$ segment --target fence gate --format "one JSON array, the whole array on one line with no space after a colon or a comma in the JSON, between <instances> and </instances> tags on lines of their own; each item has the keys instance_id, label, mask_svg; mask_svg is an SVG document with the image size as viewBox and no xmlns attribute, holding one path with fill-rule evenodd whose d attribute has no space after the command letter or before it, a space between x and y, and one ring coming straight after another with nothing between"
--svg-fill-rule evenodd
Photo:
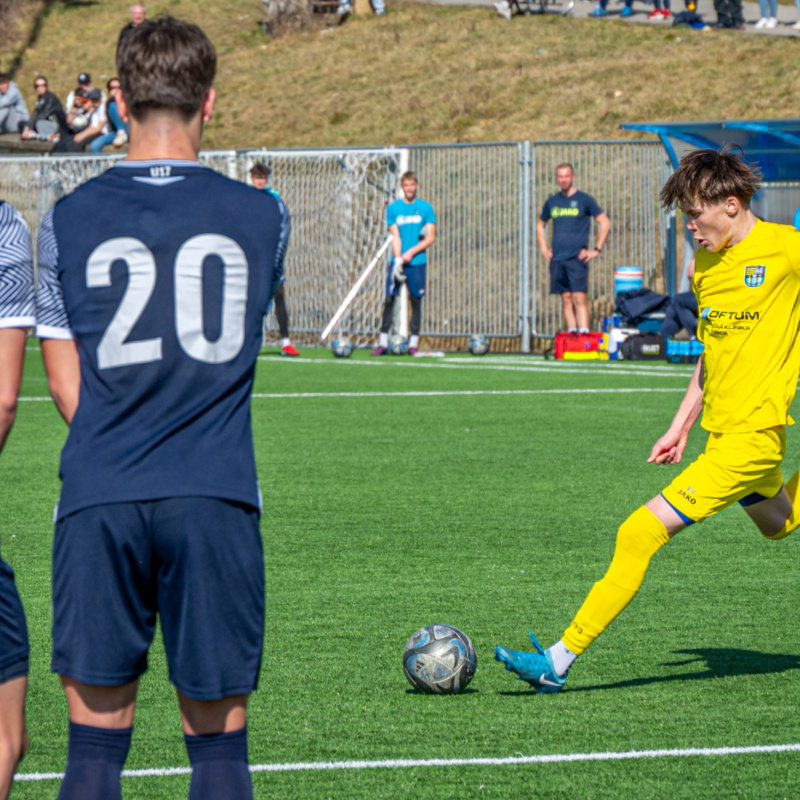
<instances>
[{"instance_id":1,"label":"fence gate","mask_svg":"<svg viewBox=\"0 0 800 800\"><path fill-rule=\"evenodd\" d=\"M409 168L417 173L420 183L420 197L432 203L437 217L437 241L429 255L428 282L423 310L423 335L454 336L488 334L494 337L518 337L522 334L521 273L523 230L521 167L522 144L517 142L453 145L417 145L409 147Z\"/></svg>"}]
</instances>

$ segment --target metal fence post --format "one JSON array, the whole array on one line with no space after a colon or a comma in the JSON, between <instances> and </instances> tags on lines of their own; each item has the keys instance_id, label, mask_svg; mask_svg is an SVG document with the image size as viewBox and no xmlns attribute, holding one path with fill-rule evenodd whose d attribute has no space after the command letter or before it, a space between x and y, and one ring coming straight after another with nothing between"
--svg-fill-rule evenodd
<instances>
[{"instance_id":1,"label":"metal fence post","mask_svg":"<svg viewBox=\"0 0 800 800\"><path fill-rule=\"evenodd\" d=\"M531 200L530 196L531 184L531 144L529 140L525 140L522 144L522 155L521 168L519 173L521 184L521 253L520 264L521 274L520 278L521 292L520 312L521 318L521 349L524 354L530 352L531 334L531 278L530 271L531 263L530 259L531 243Z\"/></svg>"}]
</instances>

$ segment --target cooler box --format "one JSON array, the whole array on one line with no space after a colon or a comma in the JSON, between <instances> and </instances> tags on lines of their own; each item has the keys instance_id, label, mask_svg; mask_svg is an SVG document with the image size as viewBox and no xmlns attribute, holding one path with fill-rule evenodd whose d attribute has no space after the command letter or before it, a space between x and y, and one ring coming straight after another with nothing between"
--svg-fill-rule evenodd
<instances>
[{"instance_id":1,"label":"cooler box","mask_svg":"<svg viewBox=\"0 0 800 800\"><path fill-rule=\"evenodd\" d=\"M641 289L643 286L643 268L634 266L620 266L615 269L615 294L625 291Z\"/></svg>"}]
</instances>

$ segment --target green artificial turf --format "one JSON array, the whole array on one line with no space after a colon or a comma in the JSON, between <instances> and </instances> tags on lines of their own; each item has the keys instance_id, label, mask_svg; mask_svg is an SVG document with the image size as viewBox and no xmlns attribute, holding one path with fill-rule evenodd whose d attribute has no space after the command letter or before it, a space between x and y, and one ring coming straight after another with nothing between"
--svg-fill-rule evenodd
<instances>
[{"instance_id":1,"label":"green artificial turf","mask_svg":"<svg viewBox=\"0 0 800 800\"><path fill-rule=\"evenodd\" d=\"M327 351L308 349L291 362L266 349L257 370L252 412L261 487L268 595L265 653L260 685L250 704L250 760L253 765L416 759L466 759L800 743L800 631L797 620L799 538L767 543L738 507L684 532L656 556L637 599L575 666L562 694L538 697L491 658L495 644L526 648L529 625L546 646L556 640L611 557L616 529L630 512L662 489L678 471L644 464L652 444L666 429L687 383L691 368L623 364L569 365L528 358L369 359L363 351L338 361ZM256 798L793 797L800 795L800 756L791 752L525 764L427 766L255 772ZM29 618L32 656L28 710L32 749L20 769L26 774L62 771L66 752L66 711L57 679L49 673L51 509L58 495L57 460L67 430L50 402L22 401L15 428L0 461L3 557L13 565ZM402 673L402 646L415 629L434 622L453 624L471 635L478 654L477 674L464 695L442 697L414 693ZM185 767L187 763L161 645L155 645L142 687L128 770ZM125 798L185 797L188 776L149 776L123 778ZM30 350L22 396L32 398L46 395L38 351ZM54 797L55 780L17 782L14 798ZM798 435L790 428L786 477L800 464ZM686 456L699 453L705 438L698 428Z\"/></svg>"}]
</instances>

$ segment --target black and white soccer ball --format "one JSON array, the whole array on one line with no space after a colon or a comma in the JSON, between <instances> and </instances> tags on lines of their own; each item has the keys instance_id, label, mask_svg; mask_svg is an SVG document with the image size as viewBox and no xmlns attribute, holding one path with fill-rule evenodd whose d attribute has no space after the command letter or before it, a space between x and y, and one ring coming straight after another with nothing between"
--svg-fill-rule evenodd
<instances>
[{"instance_id":1,"label":"black and white soccer ball","mask_svg":"<svg viewBox=\"0 0 800 800\"><path fill-rule=\"evenodd\" d=\"M340 358L348 358L352 354L353 348L352 342L344 335L333 340L331 344L331 349L335 357Z\"/></svg>"},{"instance_id":2,"label":"black and white soccer ball","mask_svg":"<svg viewBox=\"0 0 800 800\"><path fill-rule=\"evenodd\" d=\"M406 338L399 334L395 334L390 338L388 351L393 355L403 355L407 352L408 346L408 342Z\"/></svg>"},{"instance_id":3,"label":"black and white soccer ball","mask_svg":"<svg viewBox=\"0 0 800 800\"><path fill-rule=\"evenodd\" d=\"M468 345L469 352L474 355L479 356L485 355L490 350L490 341L485 335L475 335L470 338Z\"/></svg>"},{"instance_id":4,"label":"black and white soccer ball","mask_svg":"<svg viewBox=\"0 0 800 800\"><path fill-rule=\"evenodd\" d=\"M411 685L425 693L438 694L455 694L464 690L474 675L477 665L476 653L472 643L468 636L458 629L448 625L439 625L433 624L420 629L413 634L406 644L403 653L403 670Z\"/></svg>"}]
</instances>

